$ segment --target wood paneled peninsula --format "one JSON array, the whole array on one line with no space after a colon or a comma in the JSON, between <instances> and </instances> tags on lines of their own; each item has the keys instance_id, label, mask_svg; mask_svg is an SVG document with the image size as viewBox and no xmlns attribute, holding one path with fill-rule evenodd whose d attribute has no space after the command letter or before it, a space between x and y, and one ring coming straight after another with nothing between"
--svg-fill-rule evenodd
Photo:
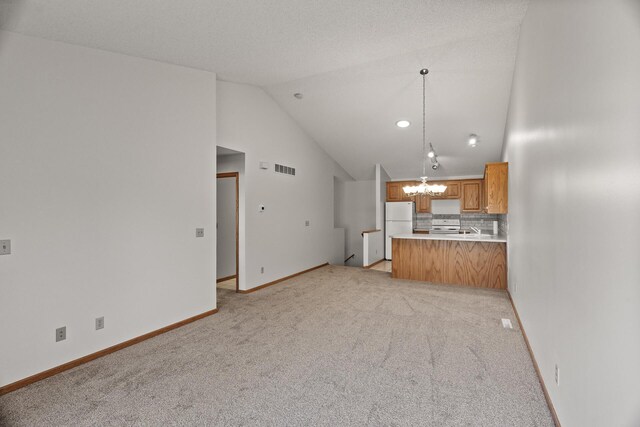
<instances>
[{"instance_id":1,"label":"wood paneled peninsula","mask_svg":"<svg viewBox=\"0 0 640 427\"><path fill-rule=\"evenodd\" d=\"M495 289L507 289L506 236L480 235L404 234L392 237L392 277L394 278Z\"/></svg>"}]
</instances>

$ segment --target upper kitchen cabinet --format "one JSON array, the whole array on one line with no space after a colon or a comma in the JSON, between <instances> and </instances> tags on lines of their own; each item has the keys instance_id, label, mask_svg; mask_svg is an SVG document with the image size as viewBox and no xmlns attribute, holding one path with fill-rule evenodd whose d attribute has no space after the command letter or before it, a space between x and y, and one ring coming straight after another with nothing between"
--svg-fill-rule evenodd
<instances>
[{"instance_id":1,"label":"upper kitchen cabinet","mask_svg":"<svg viewBox=\"0 0 640 427\"><path fill-rule=\"evenodd\" d=\"M460 198L461 190L460 192L461 184L461 183L457 181L448 181L446 182L447 188L444 194L446 198L455 199L456 199Z\"/></svg>"},{"instance_id":2,"label":"upper kitchen cabinet","mask_svg":"<svg viewBox=\"0 0 640 427\"><path fill-rule=\"evenodd\" d=\"M482 204L482 192L483 180L466 180L461 182L461 212L482 212L483 209Z\"/></svg>"},{"instance_id":3,"label":"upper kitchen cabinet","mask_svg":"<svg viewBox=\"0 0 640 427\"><path fill-rule=\"evenodd\" d=\"M442 195L434 196L431 198L436 199L459 199L461 195L461 181L440 181L438 182L430 182L430 184L440 184L448 186L445 191Z\"/></svg>"},{"instance_id":4,"label":"upper kitchen cabinet","mask_svg":"<svg viewBox=\"0 0 640 427\"><path fill-rule=\"evenodd\" d=\"M417 213L431 213L431 199L428 195L422 196L418 196L414 198L407 196L404 192L403 187L409 185L417 185L419 182L409 181L390 181L386 183L387 194L386 197L386 202L392 202L415 201L415 209Z\"/></svg>"},{"instance_id":5,"label":"upper kitchen cabinet","mask_svg":"<svg viewBox=\"0 0 640 427\"><path fill-rule=\"evenodd\" d=\"M485 212L492 214L504 214L508 213L508 162L500 162L498 163L489 163L485 164L484 179Z\"/></svg>"},{"instance_id":6,"label":"upper kitchen cabinet","mask_svg":"<svg viewBox=\"0 0 640 427\"><path fill-rule=\"evenodd\" d=\"M386 201L390 202L413 201L413 199L407 196L404 192L402 187L406 185L414 184L409 182L403 181L390 181L386 183Z\"/></svg>"},{"instance_id":7,"label":"upper kitchen cabinet","mask_svg":"<svg viewBox=\"0 0 640 427\"><path fill-rule=\"evenodd\" d=\"M416 196L416 203L415 205L416 213L431 213L431 197L427 195Z\"/></svg>"}]
</instances>

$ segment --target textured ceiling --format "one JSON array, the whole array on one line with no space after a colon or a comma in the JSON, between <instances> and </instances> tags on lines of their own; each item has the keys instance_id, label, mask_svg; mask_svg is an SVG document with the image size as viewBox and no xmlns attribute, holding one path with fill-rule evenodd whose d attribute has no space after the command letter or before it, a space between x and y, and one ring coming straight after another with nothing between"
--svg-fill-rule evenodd
<instances>
[{"instance_id":1,"label":"textured ceiling","mask_svg":"<svg viewBox=\"0 0 640 427\"><path fill-rule=\"evenodd\" d=\"M413 177L420 174L421 90L419 68L428 67L428 136L441 156L441 175L481 174L484 161L497 160L500 154L519 29L529 0L379 0L359 1L331 0L315 1L285 0L135 0L0 0L0 28L24 34L153 59L216 72L220 79L262 85L297 122L315 139L355 178L370 178L374 163L381 163L393 178ZM474 151L462 149L466 135L471 132L479 134L482 142ZM408 118L414 124L404 131L393 125L400 118ZM291 97L294 92L305 93L301 101Z\"/></svg>"},{"instance_id":2,"label":"textured ceiling","mask_svg":"<svg viewBox=\"0 0 640 427\"><path fill-rule=\"evenodd\" d=\"M268 87L268 91L315 140L353 176L359 179L371 178L374 163L381 163L393 179L414 178L422 175L422 77L418 71L426 66L430 71L426 78L426 129L427 141L432 143L437 153L441 166L436 172L429 169L427 175L437 177L482 175L485 162L500 160L519 29L514 27L494 34L459 41L341 70ZM481 138L476 148L468 147L467 138L473 132ZM399 129L395 124L399 119L408 119L412 124L409 128ZM296 92L304 93L300 101L291 95Z\"/></svg>"}]
</instances>

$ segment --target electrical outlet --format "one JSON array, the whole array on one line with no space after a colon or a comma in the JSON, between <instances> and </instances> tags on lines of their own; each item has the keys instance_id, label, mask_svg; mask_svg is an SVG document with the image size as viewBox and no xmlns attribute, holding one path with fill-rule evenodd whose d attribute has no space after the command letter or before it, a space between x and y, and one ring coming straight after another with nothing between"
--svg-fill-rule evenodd
<instances>
[{"instance_id":1,"label":"electrical outlet","mask_svg":"<svg viewBox=\"0 0 640 427\"><path fill-rule=\"evenodd\" d=\"M66 339L66 326L62 326L64 327L57 328L56 331L56 342L62 341Z\"/></svg>"},{"instance_id":2,"label":"electrical outlet","mask_svg":"<svg viewBox=\"0 0 640 427\"><path fill-rule=\"evenodd\" d=\"M11 254L11 240L0 240L0 255L7 255Z\"/></svg>"},{"instance_id":3,"label":"electrical outlet","mask_svg":"<svg viewBox=\"0 0 640 427\"><path fill-rule=\"evenodd\" d=\"M103 329L104 327L104 317L100 317L95 319L95 329L98 330Z\"/></svg>"},{"instance_id":4,"label":"electrical outlet","mask_svg":"<svg viewBox=\"0 0 640 427\"><path fill-rule=\"evenodd\" d=\"M196 236L197 238L204 237L204 228L196 228Z\"/></svg>"},{"instance_id":5,"label":"electrical outlet","mask_svg":"<svg viewBox=\"0 0 640 427\"><path fill-rule=\"evenodd\" d=\"M555 367L555 380L556 386L559 386L560 384L560 372L558 364L556 364Z\"/></svg>"},{"instance_id":6,"label":"electrical outlet","mask_svg":"<svg viewBox=\"0 0 640 427\"><path fill-rule=\"evenodd\" d=\"M264 267L261 267L260 271L262 275L264 272Z\"/></svg>"}]
</instances>

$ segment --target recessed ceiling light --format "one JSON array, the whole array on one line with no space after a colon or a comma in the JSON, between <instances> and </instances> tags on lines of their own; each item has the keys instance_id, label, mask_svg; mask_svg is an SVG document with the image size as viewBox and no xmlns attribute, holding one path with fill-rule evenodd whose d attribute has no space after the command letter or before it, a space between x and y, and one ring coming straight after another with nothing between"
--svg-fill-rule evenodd
<instances>
[{"instance_id":1,"label":"recessed ceiling light","mask_svg":"<svg viewBox=\"0 0 640 427\"><path fill-rule=\"evenodd\" d=\"M400 120L396 122L396 126L402 128L406 128L410 126L410 122L406 120Z\"/></svg>"},{"instance_id":2,"label":"recessed ceiling light","mask_svg":"<svg viewBox=\"0 0 640 427\"><path fill-rule=\"evenodd\" d=\"M473 134L470 134L468 141L468 145L471 147L476 147L477 143L478 143L478 139L477 135Z\"/></svg>"}]
</instances>

